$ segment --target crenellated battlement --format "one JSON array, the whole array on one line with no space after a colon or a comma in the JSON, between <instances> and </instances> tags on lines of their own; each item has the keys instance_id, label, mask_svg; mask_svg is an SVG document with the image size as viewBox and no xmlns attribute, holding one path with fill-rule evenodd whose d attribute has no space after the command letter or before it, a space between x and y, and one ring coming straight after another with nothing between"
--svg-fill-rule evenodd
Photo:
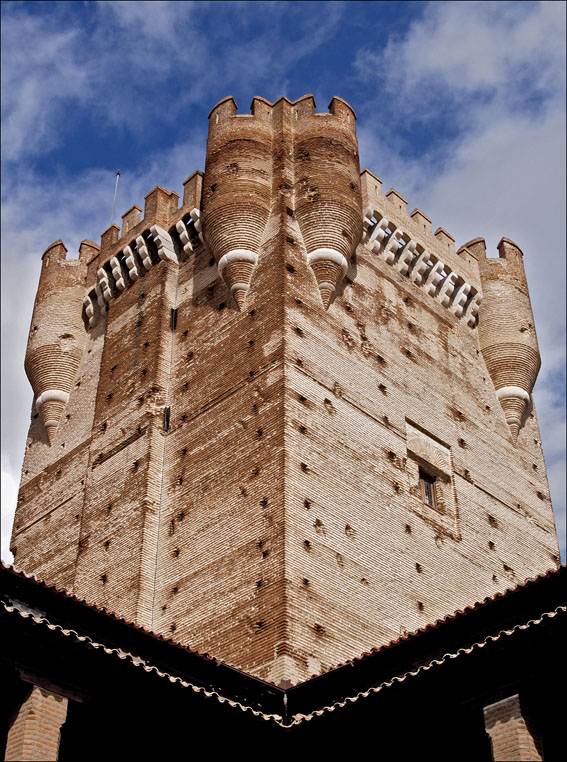
<instances>
[{"instance_id":1,"label":"crenellated battlement","mask_svg":"<svg viewBox=\"0 0 567 762\"><path fill-rule=\"evenodd\" d=\"M83 240L78 260L67 260L67 251L62 241L56 241L45 250L38 301L51 282L61 284L61 277L47 272L50 262L73 272L87 267L86 292L82 297L83 319L88 328L95 327L112 301L163 260L179 266L201 245L207 245L217 262L219 272L242 309L260 253L260 241L268 219L280 197L272 198L274 178L280 170L271 152L275 113L287 113L289 150L292 162L283 181L291 181L287 206L303 236L308 265L312 268L325 308L348 269L348 261L359 241L388 265L469 327L476 327L482 314L482 341L487 358L493 350L486 347L500 331L512 309L526 310L525 305L512 307L505 298L488 295L490 304L481 310L483 294L489 293L492 280L504 281L527 295L521 249L506 237L498 245L499 258L487 258L484 238L473 239L456 250L454 237L440 226L433 232L430 218L418 208L408 213L408 200L393 187L383 196L381 179L368 170L358 171L354 109L342 99L334 96L325 115L316 113L314 96L307 94L293 101L283 96L273 103L257 95L251 100L251 114L237 114L237 105L232 95L222 99L210 111L206 172L196 171L185 180L181 208L178 193L158 185L145 196L144 210L135 204L122 215L122 226L113 223L101 236L101 246ZM524 380L522 388L532 387L539 360L534 356L529 363L532 380Z\"/></svg>"},{"instance_id":2,"label":"crenellated battlement","mask_svg":"<svg viewBox=\"0 0 567 762\"><path fill-rule=\"evenodd\" d=\"M431 220L424 212L416 208L408 215L408 202L398 190L391 188L384 196L382 192L382 181L368 169L362 169L361 174L361 183L364 217L370 220L374 217L373 212L376 211L390 219L399 227L407 231L410 235L420 238L424 246L441 259L453 270L463 269L463 275L477 291L480 291L480 276L477 263L478 257L471 251L466 249L468 243L456 250L454 237L443 227L439 227L433 232Z\"/></svg>"},{"instance_id":3,"label":"crenellated battlement","mask_svg":"<svg viewBox=\"0 0 567 762\"><path fill-rule=\"evenodd\" d=\"M407 201L398 191L391 189L384 198L381 194L381 181L367 170L361 172L365 215L363 223L363 243L383 261L408 278L409 282L423 289L428 296L434 299L471 327L476 327L482 298L479 287L472 284L447 262L456 263L454 238L440 227L431 235L431 221L418 209L407 215Z\"/></svg>"},{"instance_id":4,"label":"crenellated battlement","mask_svg":"<svg viewBox=\"0 0 567 762\"><path fill-rule=\"evenodd\" d=\"M142 226L138 232L137 226L120 240L120 248L96 270L96 281L83 300L84 315L89 328L94 328L101 317L106 314L111 300L130 287L150 269L164 260L179 264L186 259L203 240L199 209L195 208L185 214L172 226L167 230L155 224L148 228Z\"/></svg>"},{"instance_id":5,"label":"crenellated battlement","mask_svg":"<svg viewBox=\"0 0 567 762\"><path fill-rule=\"evenodd\" d=\"M260 121L269 121L272 117L273 110L279 106L282 102L287 104L292 110L294 120L300 122L313 118L326 118L333 116L354 127L356 116L354 109L343 99L334 95L328 106L328 112L315 112L316 104L313 94L306 94L293 101L284 96L272 102L260 96L254 96L251 102L249 114L237 114L238 107L234 98L230 95L223 98L211 109L208 116L210 129L214 129L220 125L221 127L232 119L246 119L255 118Z\"/></svg>"},{"instance_id":6,"label":"crenellated battlement","mask_svg":"<svg viewBox=\"0 0 567 762\"><path fill-rule=\"evenodd\" d=\"M68 250L63 241L59 239L48 246L42 256L43 267L46 268L55 263L59 263L63 266L72 268L88 264L89 260L94 254L98 254L100 247L95 243L86 239L81 242L79 248L79 257L67 259Z\"/></svg>"},{"instance_id":7,"label":"crenellated battlement","mask_svg":"<svg viewBox=\"0 0 567 762\"><path fill-rule=\"evenodd\" d=\"M362 241L376 255L472 328L476 326L482 298L481 269L483 282L501 276L512 267L522 269L513 275L522 289L524 280L521 249L506 237L498 244L499 258L487 260L484 239L477 238L455 250L455 239L441 226L433 232L430 218L418 208L409 213L407 199L393 187L383 196L381 179L365 168L360 174L358 183L352 182L348 161L341 171L341 151L356 153L355 112L344 100L334 95L325 114L316 113L314 96L309 93L293 101L283 96L273 103L257 95L251 100L251 114L237 114L237 104L232 96L225 97L211 109L206 174L197 170L185 181L181 209L177 192L157 186L145 196L144 210L135 204L122 215L122 227L112 224L101 236L100 248L91 242L83 242L80 259L88 264L87 293L83 300L85 321L94 328L112 300L156 264L165 259L178 264L206 241L216 256L220 272L241 306L258 258L259 240L273 203L271 185L273 173L271 151L273 109L286 108L290 114L294 145L293 211L305 240L308 261L315 273L326 307L338 282L344 277L353 245L362 233ZM330 245L328 221L320 227L318 205L332 203L336 204L337 221L341 228ZM48 261L69 262L63 242L57 240L45 252ZM324 168L324 156L330 147L337 152L330 173ZM258 138L263 147L248 157L250 136ZM364 212L361 220L357 212L357 193Z\"/></svg>"},{"instance_id":8,"label":"crenellated battlement","mask_svg":"<svg viewBox=\"0 0 567 762\"><path fill-rule=\"evenodd\" d=\"M120 257L126 246L131 246L140 237L151 240L151 229L155 226L166 231L175 242L176 251L187 254L191 249L186 226L197 225L197 235L192 237L198 242L201 231L199 220L200 213L203 171L195 170L183 184L183 202L179 208L179 194L175 191L169 191L159 185L146 195L143 216L141 206L134 205L123 214L121 227L114 223L102 233L100 247L92 242L84 241L85 249L84 258L88 267L87 288L94 288L99 270L106 267L112 258Z\"/></svg>"},{"instance_id":9,"label":"crenellated battlement","mask_svg":"<svg viewBox=\"0 0 567 762\"><path fill-rule=\"evenodd\" d=\"M85 240L81 242L79 250L79 257L75 259L67 259L68 250L62 240L58 240L49 245L42 256L42 266L36 301L41 301L47 293L53 290L58 290L79 285L84 287L86 283L86 268L89 258L99 249L93 242Z\"/></svg>"}]
</instances>

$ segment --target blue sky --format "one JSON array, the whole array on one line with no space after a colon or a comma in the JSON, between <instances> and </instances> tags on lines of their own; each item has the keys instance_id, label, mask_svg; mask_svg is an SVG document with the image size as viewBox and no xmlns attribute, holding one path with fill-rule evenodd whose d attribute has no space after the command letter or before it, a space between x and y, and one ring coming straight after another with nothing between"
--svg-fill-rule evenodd
<instances>
[{"instance_id":1,"label":"blue sky","mask_svg":"<svg viewBox=\"0 0 567 762\"><path fill-rule=\"evenodd\" d=\"M2 396L3 558L10 560L7 544L33 396L23 370L23 359L42 254L49 243L61 237L74 258L81 238L97 240L110 221L116 168L121 170L116 218L158 184L182 193L182 182L195 168L203 169L208 111L221 98L231 93L244 113L255 94L274 100L283 94L293 99L311 91L321 112L336 93L356 109L362 167L366 166L408 199L410 210L417 206L454 236L459 245L476 236L485 236L491 256L501 236L511 237L523 248L543 364L534 394L564 559L565 553L565 2L138 2L2 2Z\"/></svg>"}]
</instances>

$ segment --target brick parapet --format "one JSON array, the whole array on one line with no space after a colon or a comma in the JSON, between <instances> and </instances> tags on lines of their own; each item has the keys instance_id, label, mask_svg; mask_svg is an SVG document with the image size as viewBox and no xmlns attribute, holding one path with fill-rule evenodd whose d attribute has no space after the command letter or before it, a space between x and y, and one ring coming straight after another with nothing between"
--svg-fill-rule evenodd
<instances>
[{"instance_id":1,"label":"brick parapet","mask_svg":"<svg viewBox=\"0 0 567 762\"><path fill-rule=\"evenodd\" d=\"M482 293L479 270L475 256L461 248L456 253L454 238L443 228L439 226L433 234L430 219L419 208L408 214L407 201L398 191L392 188L383 196L381 188L381 181L366 168L361 174L363 193L363 214L369 221L373 217L383 217L394 224L399 230L409 234L409 238L417 240L437 258L449 266L451 270L456 272L472 285L477 292Z\"/></svg>"}]
</instances>

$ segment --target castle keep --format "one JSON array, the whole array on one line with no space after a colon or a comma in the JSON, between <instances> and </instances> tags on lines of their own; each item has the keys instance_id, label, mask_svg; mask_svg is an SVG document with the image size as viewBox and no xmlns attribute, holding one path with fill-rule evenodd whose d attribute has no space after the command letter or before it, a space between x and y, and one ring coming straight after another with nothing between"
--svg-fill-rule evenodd
<instances>
[{"instance_id":1,"label":"castle keep","mask_svg":"<svg viewBox=\"0 0 567 762\"><path fill-rule=\"evenodd\" d=\"M83 240L76 260L59 240L45 251L25 360L34 398L12 542L16 566L130 620L280 686L291 686L560 564L532 389L541 363L520 248L506 237L488 258L482 237L459 247L443 227L433 233L430 219L393 189L383 194L379 178L359 166L354 110L335 96L327 113L316 113L312 95L295 100L253 98L250 114L238 114L232 96L220 101L210 112L205 172L195 171L184 184L183 198L158 186L146 196L144 212L135 205L95 243Z\"/></svg>"}]
</instances>

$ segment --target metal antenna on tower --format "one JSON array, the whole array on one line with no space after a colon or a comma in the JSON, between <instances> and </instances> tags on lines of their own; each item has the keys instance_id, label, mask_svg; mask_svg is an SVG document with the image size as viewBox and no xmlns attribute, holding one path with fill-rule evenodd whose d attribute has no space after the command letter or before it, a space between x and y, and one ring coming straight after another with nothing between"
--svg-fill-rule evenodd
<instances>
[{"instance_id":1,"label":"metal antenna on tower","mask_svg":"<svg viewBox=\"0 0 567 762\"><path fill-rule=\"evenodd\" d=\"M121 173L118 169L115 173L116 175L116 181L114 195L112 210L110 225L113 225L115 207L119 177Z\"/></svg>"}]
</instances>

